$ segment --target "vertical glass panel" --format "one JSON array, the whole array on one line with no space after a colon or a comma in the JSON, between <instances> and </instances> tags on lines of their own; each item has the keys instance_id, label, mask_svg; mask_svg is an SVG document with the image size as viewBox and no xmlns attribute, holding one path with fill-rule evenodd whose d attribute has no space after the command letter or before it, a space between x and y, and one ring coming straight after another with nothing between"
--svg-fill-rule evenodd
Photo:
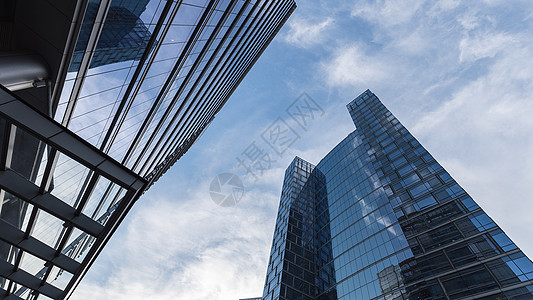
<instances>
[{"instance_id":1,"label":"vertical glass panel","mask_svg":"<svg viewBox=\"0 0 533 300\"><path fill-rule=\"evenodd\" d=\"M53 216L42 210L39 210L36 220L35 226L31 235L54 249L64 231L63 221Z\"/></svg>"},{"instance_id":2,"label":"vertical glass panel","mask_svg":"<svg viewBox=\"0 0 533 300\"><path fill-rule=\"evenodd\" d=\"M51 188L51 194L73 207L80 200L82 193L85 189L89 181L91 171L83 165L67 156L61 153L60 152L55 170L54 171Z\"/></svg>"},{"instance_id":3,"label":"vertical glass panel","mask_svg":"<svg viewBox=\"0 0 533 300\"><path fill-rule=\"evenodd\" d=\"M479 206L474 202L472 198L468 197L463 197L461 200L461 201L466 208L470 211L472 211L479 208Z\"/></svg>"},{"instance_id":4,"label":"vertical glass panel","mask_svg":"<svg viewBox=\"0 0 533 300\"><path fill-rule=\"evenodd\" d=\"M69 127L92 144L98 146L101 141L101 135L107 130L108 120L114 116L117 103L122 100L127 86L131 80L141 58L147 49L149 42L152 38L152 32L166 2L157 0L134 0L132 1L112 1L109 7L101 33L95 47L84 83ZM97 13L97 5L89 3L88 12ZM91 49L82 49L83 52ZM148 10L151 14L145 14ZM149 51L153 51L153 47Z\"/></svg>"},{"instance_id":5,"label":"vertical glass panel","mask_svg":"<svg viewBox=\"0 0 533 300\"><path fill-rule=\"evenodd\" d=\"M513 261L519 268L522 272L528 276L528 279L533 279L532 277L533 271L533 263L527 257L523 256L518 258Z\"/></svg>"},{"instance_id":6,"label":"vertical glass panel","mask_svg":"<svg viewBox=\"0 0 533 300\"><path fill-rule=\"evenodd\" d=\"M416 204L418 210L423 210L427 208L432 206L437 205L437 203L433 196L430 194L421 199L417 200L415 204Z\"/></svg>"},{"instance_id":7,"label":"vertical glass panel","mask_svg":"<svg viewBox=\"0 0 533 300\"><path fill-rule=\"evenodd\" d=\"M202 13L205 9L205 4L197 5L196 4L192 5L188 4L192 1L184 1L177 14L172 25L194 25L200 17ZM204 2L206 1L201 1Z\"/></svg>"},{"instance_id":8,"label":"vertical glass panel","mask_svg":"<svg viewBox=\"0 0 533 300\"><path fill-rule=\"evenodd\" d=\"M19 268L33 275L38 278L42 278L47 270L47 267L45 267L45 261L30 254L31 253L24 252L23 255Z\"/></svg>"},{"instance_id":9,"label":"vertical glass panel","mask_svg":"<svg viewBox=\"0 0 533 300\"><path fill-rule=\"evenodd\" d=\"M87 215L89 216L93 219L98 221L102 215L103 215L108 211L110 207L112 202L114 202L118 192L119 192L123 189L118 186L118 185L113 184L108 192L107 193L109 194L104 196L106 197L102 199L103 201L96 206L94 210L94 211Z\"/></svg>"},{"instance_id":10,"label":"vertical glass panel","mask_svg":"<svg viewBox=\"0 0 533 300\"><path fill-rule=\"evenodd\" d=\"M3 241L0 241L0 259L9 263L14 266L16 256L17 256L19 249Z\"/></svg>"},{"instance_id":11,"label":"vertical glass panel","mask_svg":"<svg viewBox=\"0 0 533 300\"><path fill-rule=\"evenodd\" d=\"M48 159L48 155L51 149L51 147L46 145L44 151L42 151L41 161L38 168L37 175L34 182L35 182L36 185L40 186L42 182L42 178L43 178L46 167L46 166Z\"/></svg>"},{"instance_id":12,"label":"vertical glass panel","mask_svg":"<svg viewBox=\"0 0 533 300\"><path fill-rule=\"evenodd\" d=\"M57 267L58 266L53 266L51 271L46 281L50 284L62 290L64 290L68 283L69 283L73 276L74 275L70 273Z\"/></svg>"},{"instance_id":13,"label":"vertical glass panel","mask_svg":"<svg viewBox=\"0 0 533 300\"><path fill-rule=\"evenodd\" d=\"M3 196L2 200L3 204L1 208L0 219L14 226L15 227L24 231L27 225L30 214L33 207L32 205L24 201L5 191L0 190L0 196Z\"/></svg>"},{"instance_id":14,"label":"vertical glass panel","mask_svg":"<svg viewBox=\"0 0 533 300\"><path fill-rule=\"evenodd\" d=\"M20 297L24 299L32 299L30 298L34 290L31 289L23 285L13 282L12 289L11 287L11 292L16 296Z\"/></svg>"},{"instance_id":15,"label":"vertical glass panel","mask_svg":"<svg viewBox=\"0 0 533 300\"><path fill-rule=\"evenodd\" d=\"M516 246L510 239L502 230L498 229L499 230L491 231L490 234L499 246L505 251L509 251L517 248Z\"/></svg>"},{"instance_id":16,"label":"vertical glass panel","mask_svg":"<svg viewBox=\"0 0 533 300\"><path fill-rule=\"evenodd\" d=\"M142 122L146 117L149 108L155 100L160 91L165 80L169 76L169 72L176 62L182 51L185 43L189 38L198 19L205 9L201 7L183 4L180 8L174 22L166 36L162 42L163 46L159 50L145 80L142 85L133 105L128 114L117 139L111 149L110 154L116 159L121 160L125 152L129 147ZM155 119L158 119L167 108L175 94L174 90L180 86L183 79L192 63L191 59L188 57L185 62L178 77L172 84L167 96L163 101ZM192 52L198 52L200 48L196 45ZM144 136L146 138L150 135L150 128ZM198 41L197 44L202 44L202 41Z\"/></svg>"},{"instance_id":17,"label":"vertical glass panel","mask_svg":"<svg viewBox=\"0 0 533 300\"><path fill-rule=\"evenodd\" d=\"M92 246L93 246L94 242L96 238L90 235L86 234L87 235L83 235L83 237L81 241L81 243L79 243L75 253L74 260L80 263L82 262Z\"/></svg>"},{"instance_id":18,"label":"vertical glass panel","mask_svg":"<svg viewBox=\"0 0 533 300\"><path fill-rule=\"evenodd\" d=\"M34 183L35 182L45 148L44 144L40 142L40 140L27 132L19 128L16 128L12 160L10 168Z\"/></svg>"},{"instance_id":19,"label":"vertical glass panel","mask_svg":"<svg viewBox=\"0 0 533 300\"><path fill-rule=\"evenodd\" d=\"M77 252L78 246L83 243L84 239L86 239L86 238L88 234L81 230L75 227L74 228L69 238L62 251L62 253L72 258L74 258Z\"/></svg>"},{"instance_id":20,"label":"vertical glass panel","mask_svg":"<svg viewBox=\"0 0 533 300\"><path fill-rule=\"evenodd\" d=\"M67 75L67 79L72 79L67 81L61 92L59 104L55 113L54 118L56 121L61 122L65 113L66 105L72 92L74 80L78 74L81 62L86 50L89 38L90 37L100 2L100 0L89 0L87 6L81 28L70 64Z\"/></svg>"},{"instance_id":21,"label":"vertical glass panel","mask_svg":"<svg viewBox=\"0 0 533 300\"><path fill-rule=\"evenodd\" d=\"M105 202L105 197L109 197L110 193L114 187L116 185L108 179L102 176L100 176L96 185L84 208L83 207L82 213L88 216L91 216L99 206Z\"/></svg>"},{"instance_id":22,"label":"vertical glass panel","mask_svg":"<svg viewBox=\"0 0 533 300\"><path fill-rule=\"evenodd\" d=\"M4 290L7 290L8 286L10 281L7 279L1 276L0 277L0 288Z\"/></svg>"},{"instance_id":23,"label":"vertical glass panel","mask_svg":"<svg viewBox=\"0 0 533 300\"><path fill-rule=\"evenodd\" d=\"M79 262L81 262L85 256L86 253L92 244L95 238L88 234L77 228L74 229L62 252L64 254L70 257Z\"/></svg>"},{"instance_id":24,"label":"vertical glass panel","mask_svg":"<svg viewBox=\"0 0 533 300\"><path fill-rule=\"evenodd\" d=\"M94 89L92 94L79 98L76 108L76 113L72 118L69 128L85 140L94 145L98 146L103 134L104 134L106 125L114 115L115 110L118 106L119 96L121 96L125 90L125 86L117 82L112 78L107 78L102 75L97 82L93 82Z\"/></svg>"},{"instance_id":25,"label":"vertical glass panel","mask_svg":"<svg viewBox=\"0 0 533 300\"><path fill-rule=\"evenodd\" d=\"M125 196L126 192L126 190L122 188L121 188L117 190L111 195L112 196L107 198L102 208L102 210L98 215L98 217L94 218L93 216L93 218L103 225L105 225L105 224L109 218L114 212L121 199Z\"/></svg>"}]
</instances>

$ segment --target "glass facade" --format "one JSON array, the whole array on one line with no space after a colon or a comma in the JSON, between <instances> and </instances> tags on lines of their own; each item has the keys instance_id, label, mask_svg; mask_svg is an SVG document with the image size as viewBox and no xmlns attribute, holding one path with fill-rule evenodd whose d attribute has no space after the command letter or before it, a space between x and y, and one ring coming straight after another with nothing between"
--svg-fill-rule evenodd
<instances>
[{"instance_id":1,"label":"glass facade","mask_svg":"<svg viewBox=\"0 0 533 300\"><path fill-rule=\"evenodd\" d=\"M89 67L93 68L113 63L134 60L139 61L150 39L151 33L140 18L140 14L144 11L149 1L144 1L124 1L116 3L112 2L106 17L106 22L104 26ZM80 32L76 46L68 72L78 72L90 34L90 30L85 30ZM94 2L89 2L85 14L85 19L94 20L98 11L98 3Z\"/></svg>"},{"instance_id":2,"label":"glass facade","mask_svg":"<svg viewBox=\"0 0 533 300\"><path fill-rule=\"evenodd\" d=\"M9 90L0 85L0 299L63 299L69 297L136 200L185 153L208 126L295 8L294 0L192 0L178 1L156 0L79 0L49 5L48 1L38 1L43 8L43 14L54 12L67 17L65 35L46 36L46 29L39 38L64 51L58 56L62 61L54 61L50 53L40 53L53 71L47 81L48 89L34 87L22 92ZM23 4L17 3L15 9L17 16L31 15ZM26 95L43 96L40 108ZM37 24L32 30L36 32L46 24Z\"/></svg>"},{"instance_id":3,"label":"glass facade","mask_svg":"<svg viewBox=\"0 0 533 300\"><path fill-rule=\"evenodd\" d=\"M384 299L533 299L533 263L523 253L375 96L368 90L346 106L357 128L323 158L316 167L297 157L289 167L285 176L264 292L263 299Z\"/></svg>"}]
</instances>

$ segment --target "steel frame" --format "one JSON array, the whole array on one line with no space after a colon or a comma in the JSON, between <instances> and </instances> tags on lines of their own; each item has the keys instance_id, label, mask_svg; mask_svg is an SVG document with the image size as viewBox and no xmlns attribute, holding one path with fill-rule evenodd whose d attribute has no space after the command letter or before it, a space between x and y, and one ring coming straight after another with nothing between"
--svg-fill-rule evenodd
<instances>
[{"instance_id":1,"label":"steel frame","mask_svg":"<svg viewBox=\"0 0 533 300\"><path fill-rule=\"evenodd\" d=\"M125 213L145 190L147 183L144 179L108 156L44 114L37 111L2 86L0 86L0 118L6 121L0 156L1 169L0 174L0 188L33 206L26 230L18 228L0 219L0 239L19 250L14 265L4 261L0 261L0 276L10 280L10 290L13 282L33 290L34 295L43 294L54 299L63 298L74 284L78 282L106 243L113 231L117 228ZM10 169L10 157L13 150L13 140L18 129L29 133L49 148L49 157L40 183L35 183ZM59 152L92 171L88 181L81 191L75 204L71 206L50 193L50 183ZM114 221L108 221L104 226L102 220L95 220L81 213L98 181L102 176L128 191L115 207L110 217ZM64 229L56 247L51 247L32 236L32 231L38 214L41 210L64 222ZM63 250L74 228L78 228L95 239L91 249L80 264L66 254L71 249ZM39 272L42 278L37 277L19 268L20 261L26 252L46 261L49 265ZM73 274L71 281L65 290L58 289L46 281L52 265Z\"/></svg>"}]
</instances>

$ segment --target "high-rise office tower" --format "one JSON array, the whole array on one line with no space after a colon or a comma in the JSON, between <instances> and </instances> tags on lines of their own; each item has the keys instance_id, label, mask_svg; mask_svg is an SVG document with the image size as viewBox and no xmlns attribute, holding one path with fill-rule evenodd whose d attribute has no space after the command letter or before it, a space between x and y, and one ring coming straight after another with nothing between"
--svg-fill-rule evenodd
<instances>
[{"instance_id":1,"label":"high-rise office tower","mask_svg":"<svg viewBox=\"0 0 533 300\"><path fill-rule=\"evenodd\" d=\"M295 8L294 0L58 0L21 1L0 0L0 299L63 299L70 295L136 200L187 151L210 123Z\"/></svg>"},{"instance_id":2,"label":"high-rise office tower","mask_svg":"<svg viewBox=\"0 0 533 300\"><path fill-rule=\"evenodd\" d=\"M523 253L392 114L385 107L374 94L368 90L347 105L356 128L315 166L297 157L286 170L263 296L263 300L358 299L400 300L405 299L533 299L533 263Z\"/></svg>"}]
</instances>

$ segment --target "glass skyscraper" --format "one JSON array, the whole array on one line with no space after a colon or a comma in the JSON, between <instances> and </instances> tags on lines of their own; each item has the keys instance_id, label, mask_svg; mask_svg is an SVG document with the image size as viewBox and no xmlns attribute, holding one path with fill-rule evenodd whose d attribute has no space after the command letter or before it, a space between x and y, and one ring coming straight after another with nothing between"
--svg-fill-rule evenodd
<instances>
[{"instance_id":1,"label":"glass skyscraper","mask_svg":"<svg viewBox=\"0 0 533 300\"><path fill-rule=\"evenodd\" d=\"M185 153L208 126L296 7L294 0L56 0L28 1L4 0L0 13L0 299L63 299L69 297L136 200Z\"/></svg>"},{"instance_id":2,"label":"glass skyscraper","mask_svg":"<svg viewBox=\"0 0 533 300\"><path fill-rule=\"evenodd\" d=\"M347 106L356 128L315 166L297 157L286 170L263 296L263 300L358 299L398 300L403 299L463 299L504 300L533 299L533 263L524 254L377 98L373 93L367 90Z\"/></svg>"}]
</instances>

